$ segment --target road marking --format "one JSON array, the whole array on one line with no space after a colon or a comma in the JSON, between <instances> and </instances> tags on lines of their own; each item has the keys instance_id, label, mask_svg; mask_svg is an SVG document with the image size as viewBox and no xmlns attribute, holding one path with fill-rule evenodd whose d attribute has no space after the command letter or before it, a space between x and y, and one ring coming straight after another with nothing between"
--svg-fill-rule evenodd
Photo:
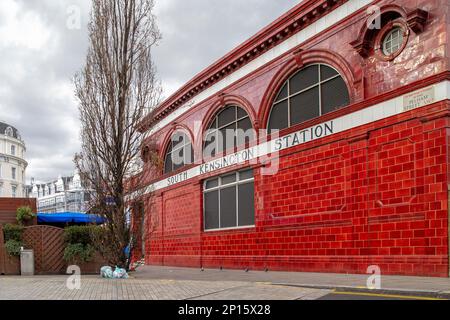
<instances>
[{"instance_id":1,"label":"road marking","mask_svg":"<svg viewBox=\"0 0 450 320\"><path fill-rule=\"evenodd\" d=\"M412 296L409 296L382 294L360 293L356 292L342 292L334 291L333 294L340 295L345 295L366 296L370 297L391 298L403 299L420 300L424 300L443 301L448 299L433 298L427 297Z\"/></svg>"}]
</instances>

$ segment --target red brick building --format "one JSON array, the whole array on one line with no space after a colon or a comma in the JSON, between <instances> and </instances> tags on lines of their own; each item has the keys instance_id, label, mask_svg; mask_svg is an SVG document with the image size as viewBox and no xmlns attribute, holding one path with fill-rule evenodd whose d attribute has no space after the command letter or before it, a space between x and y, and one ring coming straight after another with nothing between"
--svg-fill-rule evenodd
<instances>
[{"instance_id":1,"label":"red brick building","mask_svg":"<svg viewBox=\"0 0 450 320\"><path fill-rule=\"evenodd\" d=\"M143 145L143 157L146 161L149 149L156 149L164 163L164 168L149 181L150 168L147 164L140 179L154 196L146 197L141 227L143 235L137 255L145 255L146 264L172 266L240 268L321 272L364 273L370 265L379 265L383 274L421 275L447 277L449 273L449 210L450 60L450 4L448 0L401 0L397 1L341 0L304 1L247 41L195 77L144 119L141 130L150 136ZM234 130L236 136L224 136L225 143L218 137L225 129ZM244 129L254 128L254 134L243 136ZM175 155L182 156L181 161L175 162ZM213 151L204 156L206 148Z\"/></svg>"}]
</instances>

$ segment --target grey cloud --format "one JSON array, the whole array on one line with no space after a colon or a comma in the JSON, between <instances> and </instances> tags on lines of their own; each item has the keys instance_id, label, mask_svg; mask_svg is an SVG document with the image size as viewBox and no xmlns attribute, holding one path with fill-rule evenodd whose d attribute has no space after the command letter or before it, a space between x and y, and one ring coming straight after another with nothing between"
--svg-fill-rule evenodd
<instances>
[{"instance_id":1,"label":"grey cloud","mask_svg":"<svg viewBox=\"0 0 450 320\"><path fill-rule=\"evenodd\" d=\"M42 180L69 173L74 169L72 161L73 156L79 149L78 124L78 113L71 80L74 74L82 68L88 44L87 26L89 17L90 0L42 0L38 1L20 0L4 0L13 1L21 6L17 19L28 13L35 14L50 36L45 47L38 50L31 49L26 46L0 42L0 118L19 128L28 147L27 159L30 164L26 176ZM292 0L188 0L157 0L156 11L160 28L163 34L163 39L155 50L154 55L159 74L168 95L203 69L238 45L299 2ZM69 30L66 25L68 17L67 8L72 5L78 5L81 11L81 30ZM4 18L8 15L3 0L0 4L0 28L5 25Z\"/></svg>"}]
</instances>

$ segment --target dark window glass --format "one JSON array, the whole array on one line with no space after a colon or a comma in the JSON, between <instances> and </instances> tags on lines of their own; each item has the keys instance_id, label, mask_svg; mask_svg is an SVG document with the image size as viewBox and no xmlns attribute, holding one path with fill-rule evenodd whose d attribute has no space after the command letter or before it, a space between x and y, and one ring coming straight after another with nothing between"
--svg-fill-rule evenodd
<instances>
[{"instance_id":1,"label":"dark window glass","mask_svg":"<svg viewBox=\"0 0 450 320\"><path fill-rule=\"evenodd\" d=\"M213 191L211 192L205 193L205 228L208 229L217 229L220 227L219 212L219 195L218 191Z\"/></svg>"},{"instance_id":2,"label":"dark window glass","mask_svg":"<svg viewBox=\"0 0 450 320\"><path fill-rule=\"evenodd\" d=\"M291 99L291 125L295 125L320 116L319 109L319 88L315 87L296 96Z\"/></svg>"},{"instance_id":3,"label":"dark window glass","mask_svg":"<svg viewBox=\"0 0 450 320\"><path fill-rule=\"evenodd\" d=\"M206 182L206 189L210 189L215 188L219 186L219 179L213 179L215 180L210 180Z\"/></svg>"},{"instance_id":4,"label":"dark window glass","mask_svg":"<svg viewBox=\"0 0 450 320\"><path fill-rule=\"evenodd\" d=\"M205 142L204 157L206 158L214 156L217 154L217 148L218 142L217 135L217 131L215 132L210 134L206 137Z\"/></svg>"},{"instance_id":5,"label":"dark window glass","mask_svg":"<svg viewBox=\"0 0 450 320\"><path fill-rule=\"evenodd\" d=\"M224 185L236 182L236 175L234 172L233 174L226 176L222 177L222 185Z\"/></svg>"},{"instance_id":6,"label":"dark window glass","mask_svg":"<svg viewBox=\"0 0 450 320\"><path fill-rule=\"evenodd\" d=\"M281 90L279 94L275 100L275 102L277 102L284 99L288 97L288 86L286 83Z\"/></svg>"},{"instance_id":7,"label":"dark window glass","mask_svg":"<svg viewBox=\"0 0 450 320\"><path fill-rule=\"evenodd\" d=\"M317 117L348 105L350 101L348 90L344 81L336 70L326 65L312 65L299 71L291 77L281 89L279 95L275 100L272 108L268 124L268 131L277 130L281 130ZM280 98L287 96L283 102L279 102ZM285 89L289 86L289 90Z\"/></svg>"},{"instance_id":8,"label":"dark window glass","mask_svg":"<svg viewBox=\"0 0 450 320\"><path fill-rule=\"evenodd\" d=\"M219 129L213 128L205 132L204 151L208 147L208 151L212 149L211 145L214 143L215 148L213 154L210 152L204 152L204 157L209 157L214 156L225 151L234 152L237 147L249 142L255 138L253 132L248 132L249 129L252 129L252 124L248 115L244 109L235 106L231 106L219 113L213 121L213 123L218 123ZM211 139L213 132L217 134L215 139ZM241 130L237 131L239 127Z\"/></svg>"},{"instance_id":9,"label":"dark window glass","mask_svg":"<svg viewBox=\"0 0 450 320\"><path fill-rule=\"evenodd\" d=\"M250 143L254 138L254 133L252 129L252 125L250 119L246 118L238 122L238 130L243 130L238 132L237 137L237 144L238 146Z\"/></svg>"},{"instance_id":10,"label":"dark window glass","mask_svg":"<svg viewBox=\"0 0 450 320\"><path fill-rule=\"evenodd\" d=\"M173 171L172 156L173 155L169 154L166 156L165 163L165 173L169 173Z\"/></svg>"},{"instance_id":11,"label":"dark window glass","mask_svg":"<svg viewBox=\"0 0 450 320\"><path fill-rule=\"evenodd\" d=\"M232 106L234 107L229 107L222 111L219 115L218 120L218 124L219 128L223 126L227 125L235 121L236 119L236 107Z\"/></svg>"},{"instance_id":12,"label":"dark window glass","mask_svg":"<svg viewBox=\"0 0 450 320\"><path fill-rule=\"evenodd\" d=\"M217 118L213 120L211 125L210 128L211 130L216 129L217 129Z\"/></svg>"},{"instance_id":13,"label":"dark window glass","mask_svg":"<svg viewBox=\"0 0 450 320\"><path fill-rule=\"evenodd\" d=\"M285 101L277 104L273 106L271 113L269 125L269 129L274 130L281 130L286 128L289 127L289 121L288 117L289 113L288 108L288 102L287 100Z\"/></svg>"},{"instance_id":14,"label":"dark window glass","mask_svg":"<svg viewBox=\"0 0 450 320\"><path fill-rule=\"evenodd\" d=\"M205 230L252 226L255 224L254 191L253 170L245 170L240 172L225 175L219 178L209 180L205 182L204 191Z\"/></svg>"},{"instance_id":15,"label":"dark window glass","mask_svg":"<svg viewBox=\"0 0 450 320\"><path fill-rule=\"evenodd\" d=\"M248 117L248 116L247 112L243 109L238 107L237 109L238 115L238 119L245 118L243 117Z\"/></svg>"},{"instance_id":16,"label":"dark window glass","mask_svg":"<svg viewBox=\"0 0 450 320\"><path fill-rule=\"evenodd\" d=\"M240 181L245 180L247 180L253 178L253 170L246 170L248 171L243 171L239 173L239 179Z\"/></svg>"},{"instance_id":17,"label":"dark window glass","mask_svg":"<svg viewBox=\"0 0 450 320\"><path fill-rule=\"evenodd\" d=\"M317 85L319 81L318 69L318 65L314 65L306 68L292 77L289 82L290 84L290 93L291 95L295 93L299 92L314 85Z\"/></svg>"},{"instance_id":18,"label":"dark window glass","mask_svg":"<svg viewBox=\"0 0 450 320\"><path fill-rule=\"evenodd\" d=\"M179 169L180 169L186 165L194 163L194 155L192 143L187 135L183 133L175 133L172 137L171 141L166 152L164 167L164 173L170 173Z\"/></svg>"},{"instance_id":19,"label":"dark window glass","mask_svg":"<svg viewBox=\"0 0 450 320\"><path fill-rule=\"evenodd\" d=\"M237 187L233 186L228 188L222 189L220 195L220 221L221 219L220 226L222 228L229 228L237 226L237 216L236 209L237 211L236 200L237 202L236 195L236 188Z\"/></svg>"},{"instance_id":20,"label":"dark window glass","mask_svg":"<svg viewBox=\"0 0 450 320\"><path fill-rule=\"evenodd\" d=\"M172 159L173 167L173 171L175 171L181 168L185 165L184 150L184 148L180 148L182 149L178 149L172 152Z\"/></svg>"},{"instance_id":21,"label":"dark window glass","mask_svg":"<svg viewBox=\"0 0 450 320\"><path fill-rule=\"evenodd\" d=\"M320 66L321 72L321 81L325 81L329 79L338 75L340 74L334 69L324 65L322 65Z\"/></svg>"},{"instance_id":22,"label":"dark window glass","mask_svg":"<svg viewBox=\"0 0 450 320\"><path fill-rule=\"evenodd\" d=\"M239 193L238 197L239 201L238 205L239 215L239 226L247 226L254 225L255 223L254 197L254 183L250 183L246 184L240 185L238 187Z\"/></svg>"},{"instance_id":23,"label":"dark window glass","mask_svg":"<svg viewBox=\"0 0 450 320\"><path fill-rule=\"evenodd\" d=\"M219 146L218 151L221 152L228 150L234 147L235 146L235 142L234 140L236 132L236 128L235 123L231 125L220 129L220 133L222 134L222 144L219 143Z\"/></svg>"},{"instance_id":24,"label":"dark window glass","mask_svg":"<svg viewBox=\"0 0 450 320\"><path fill-rule=\"evenodd\" d=\"M339 77L329 81L322 85L322 102L323 114L329 113L342 107L348 105L349 99L350 101L348 92L347 87L343 79Z\"/></svg>"}]
</instances>

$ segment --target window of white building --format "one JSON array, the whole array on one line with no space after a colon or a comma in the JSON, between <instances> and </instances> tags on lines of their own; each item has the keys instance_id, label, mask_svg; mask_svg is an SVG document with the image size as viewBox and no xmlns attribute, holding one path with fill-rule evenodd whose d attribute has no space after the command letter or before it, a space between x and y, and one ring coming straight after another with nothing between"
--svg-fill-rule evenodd
<instances>
[{"instance_id":1,"label":"window of white building","mask_svg":"<svg viewBox=\"0 0 450 320\"><path fill-rule=\"evenodd\" d=\"M16 168L12 167L14 168L11 168L11 178L12 180L16 180L16 170L17 172Z\"/></svg>"},{"instance_id":2,"label":"window of white building","mask_svg":"<svg viewBox=\"0 0 450 320\"><path fill-rule=\"evenodd\" d=\"M11 189L12 193L12 197L15 198L17 197L17 188L16 186L12 186Z\"/></svg>"},{"instance_id":3,"label":"window of white building","mask_svg":"<svg viewBox=\"0 0 450 320\"><path fill-rule=\"evenodd\" d=\"M16 146L15 145L11 145L10 152L11 150L11 155L15 156L16 154Z\"/></svg>"}]
</instances>

